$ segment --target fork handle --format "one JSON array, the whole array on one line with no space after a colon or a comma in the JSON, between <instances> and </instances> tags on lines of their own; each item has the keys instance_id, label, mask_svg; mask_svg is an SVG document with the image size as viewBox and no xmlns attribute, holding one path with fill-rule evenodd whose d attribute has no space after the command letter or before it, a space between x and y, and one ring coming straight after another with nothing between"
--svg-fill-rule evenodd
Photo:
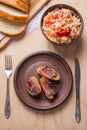
<instances>
[{"instance_id":1,"label":"fork handle","mask_svg":"<svg viewBox=\"0 0 87 130\"><path fill-rule=\"evenodd\" d=\"M5 117L8 119L10 115L11 112L10 99L9 86L9 78L7 78L7 87L6 94L5 107Z\"/></svg>"}]
</instances>

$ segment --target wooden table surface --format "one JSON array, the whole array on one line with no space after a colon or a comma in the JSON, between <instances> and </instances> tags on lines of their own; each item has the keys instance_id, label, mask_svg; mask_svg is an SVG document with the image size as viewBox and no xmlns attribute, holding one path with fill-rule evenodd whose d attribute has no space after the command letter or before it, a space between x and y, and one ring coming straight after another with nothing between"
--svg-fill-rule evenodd
<instances>
[{"instance_id":1,"label":"wooden table surface","mask_svg":"<svg viewBox=\"0 0 87 130\"><path fill-rule=\"evenodd\" d=\"M49 6L53 4L59 3L63 3L71 5L77 9L81 13L84 20L84 30L81 39L75 44L71 45L67 47L61 47L52 44L47 41L42 34L40 29L38 29L29 34L26 35L26 36L19 40L15 40L15 39L11 42L9 44L4 50L0 52L0 130L51 130L87 130L87 74L87 46L87 1L85 0L57 0L53 0L47 5ZM13 82L13 77L15 69L17 65L20 61L23 58L27 55L31 54L31 53L36 51L40 51L41 50L46 50L54 52L62 56L67 62L69 64L73 74L73 89L71 95L67 101L61 108L46 112L41 112L26 108L24 104L20 101L15 92ZM11 108L11 115L9 119L6 119L4 115L4 108L6 92L6 77L4 71L4 58L5 54L11 54L13 59L13 73L10 79L10 88ZM75 57L78 57L80 63L81 71L80 93L81 105L81 122L77 123L75 119L75 80L74 75L75 71L74 66L74 61Z\"/></svg>"}]
</instances>

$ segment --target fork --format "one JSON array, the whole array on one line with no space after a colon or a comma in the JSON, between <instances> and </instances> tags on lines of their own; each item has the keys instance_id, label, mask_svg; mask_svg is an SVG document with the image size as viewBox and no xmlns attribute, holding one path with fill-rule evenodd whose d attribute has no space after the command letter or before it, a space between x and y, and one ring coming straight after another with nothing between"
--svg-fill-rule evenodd
<instances>
[{"instance_id":1,"label":"fork","mask_svg":"<svg viewBox=\"0 0 87 130\"><path fill-rule=\"evenodd\" d=\"M5 55L5 72L7 79L7 85L6 96L5 105L5 109L4 113L6 118L8 119L10 115L11 111L10 100L9 85L9 79L12 73L12 60L11 55Z\"/></svg>"}]
</instances>

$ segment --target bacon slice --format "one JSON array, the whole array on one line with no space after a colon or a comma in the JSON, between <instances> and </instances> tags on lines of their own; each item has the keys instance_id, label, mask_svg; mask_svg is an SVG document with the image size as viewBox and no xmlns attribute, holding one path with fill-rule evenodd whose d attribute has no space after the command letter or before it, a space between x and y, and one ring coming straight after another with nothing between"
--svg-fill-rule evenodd
<instances>
[{"instance_id":1,"label":"bacon slice","mask_svg":"<svg viewBox=\"0 0 87 130\"><path fill-rule=\"evenodd\" d=\"M56 87L55 86L53 82L54 81L51 81L48 79L44 77L43 76L40 80L41 87L45 94L47 98L53 100L51 99L55 99L54 98L57 93Z\"/></svg>"},{"instance_id":2,"label":"bacon slice","mask_svg":"<svg viewBox=\"0 0 87 130\"><path fill-rule=\"evenodd\" d=\"M57 72L56 71L54 68L46 66L41 66L37 68L37 73L40 74L40 75L52 80L59 80L60 78L60 74Z\"/></svg>"},{"instance_id":3,"label":"bacon slice","mask_svg":"<svg viewBox=\"0 0 87 130\"><path fill-rule=\"evenodd\" d=\"M30 95L35 96L39 95L41 92L41 87L38 80L35 76L31 76L30 78L29 76L28 82L26 88L27 91Z\"/></svg>"}]
</instances>

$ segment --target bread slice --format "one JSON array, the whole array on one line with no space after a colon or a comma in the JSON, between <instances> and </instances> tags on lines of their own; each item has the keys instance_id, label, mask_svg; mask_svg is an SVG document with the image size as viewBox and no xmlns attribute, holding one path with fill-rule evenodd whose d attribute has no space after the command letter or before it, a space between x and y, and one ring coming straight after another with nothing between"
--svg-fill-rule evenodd
<instances>
[{"instance_id":1,"label":"bread slice","mask_svg":"<svg viewBox=\"0 0 87 130\"><path fill-rule=\"evenodd\" d=\"M11 7L4 4L0 3L0 16L7 19L17 22L25 23L27 20L28 14L25 13L17 9Z\"/></svg>"},{"instance_id":2,"label":"bread slice","mask_svg":"<svg viewBox=\"0 0 87 130\"><path fill-rule=\"evenodd\" d=\"M29 5L25 3L28 3L28 0L0 0L0 2L1 2L8 5L12 7L14 7L24 12L28 13L29 9Z\"/></svg>"},{"instance_id":3,"label":"bread slice","mask_svg":"<svg viewBox=\"0 0 87 130\"><path fill-rule=\"evenodd\" d=\"M17 36L23 33L24 31L25 33L26 28L26 24L24 23L19 23L11 21L12 20L5 19L1 17L0 18L0 33L1 33L11 36Z\"/></svg>"}]
</instances>

